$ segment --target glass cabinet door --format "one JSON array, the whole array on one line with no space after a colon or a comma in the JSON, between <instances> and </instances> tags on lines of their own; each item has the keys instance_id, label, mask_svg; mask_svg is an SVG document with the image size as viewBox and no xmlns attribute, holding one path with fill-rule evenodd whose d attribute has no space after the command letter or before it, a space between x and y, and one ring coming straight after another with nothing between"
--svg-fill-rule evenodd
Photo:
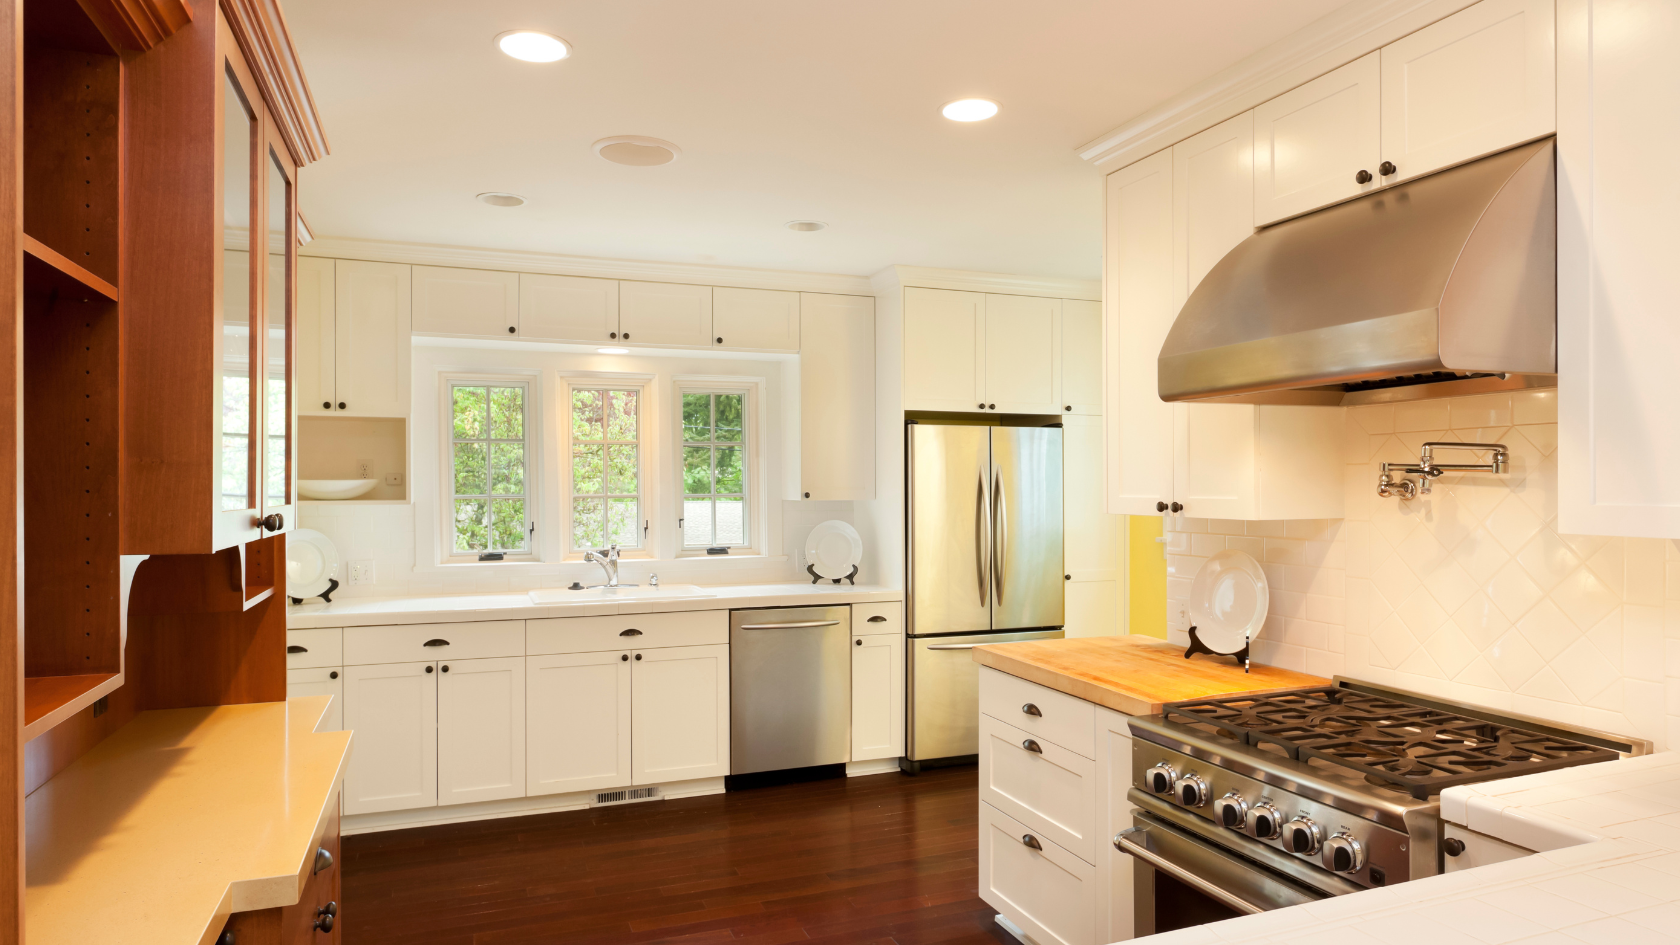
<instances>
[{"instance_id":1,"label":"glass cabinet door","mask_svg":"<svg viewBox=\"0 0 1680 945\"><path fill-rule=\"evenodd\" d=\"M238 541L254 528L259 478L260 384L251 380L261 376L261 330L252 330L261 313L258 293L260 269L251 264L251 255L262 247L261 235L252 231L258 208L258 121L249 99L231 71L227 71L223 93L223 162L222 189L223 257L221 355L218 366L221 401L220 423L219 519L227 524L223 534Z\"/></svg>"},{"instance_id":2,"label":"glass cabinet door","mask_svg":"<svg viewBox=\"0 0 1680 945\"><path fill-rule=\"evenodd\" d=\"M266 218L265 235L266 261L264 311L264 363L266 367L263 394L264 407L263 468L264 485L262 515L281 514L285 529L296 524L293 506L294 470L294 415L290 379L294 320L293 288L296 251L295 221L296 213L290 162L282 157L283 151L271 143L264 162Z\"/></svg>"}]
</instances>

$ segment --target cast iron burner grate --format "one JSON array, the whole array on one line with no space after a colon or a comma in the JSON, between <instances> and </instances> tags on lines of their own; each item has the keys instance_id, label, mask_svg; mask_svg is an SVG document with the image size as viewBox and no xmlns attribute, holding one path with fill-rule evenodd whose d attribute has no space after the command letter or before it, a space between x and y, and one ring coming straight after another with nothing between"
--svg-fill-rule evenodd
<instances>
[{"instance_id":1,"label":"cast iron burner grate","mask_svg":"<svg viewBox=\"0 0 1680 945\"><path fill-rule=\"evenodd\" d=\"M1320 687L1254 696L1241 696L1173 703L1162 707L1165 720L1210 725L1249 745L1273 744L1297 761L1324 760L1359 772L1376 781L1394 784L1422 801L1448 787L1497 777L1538 772L1618 758L1617 752L1563 737L1549 735L1401 701L1335 687Z\"/></svg>"}]
</instances>

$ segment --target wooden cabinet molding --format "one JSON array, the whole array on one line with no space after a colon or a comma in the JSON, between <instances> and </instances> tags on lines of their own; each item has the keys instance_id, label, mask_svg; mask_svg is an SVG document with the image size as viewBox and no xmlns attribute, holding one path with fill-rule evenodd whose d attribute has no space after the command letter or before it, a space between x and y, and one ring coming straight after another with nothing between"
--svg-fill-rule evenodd
<instances>
[{"instance_id":1,"label":"wooden cabinet molding","mask_svg":"<svg viewBox=\"0 0 1680 945\"><path fill-rule=\"evenodd\" d=\"M252 72L270 113L295 162L302 167L331 153L326 135L277 0L222 0L220 7L226 13L228 24ZM107 0L113 2L138 3L142 0ZM148 0L155 4L169 0Z\"/></svg>"},{"instance_id":2,"label":"wooden cabinet molding","mask_svg":"<svg viewBox=\"0 0 1680 945\"><path fill-rule=\"evenodd\" d=\"M186 0L82 0L81 5L114 45L144 53L192 21L193 12Z\"/></svg>"}]
</instances>

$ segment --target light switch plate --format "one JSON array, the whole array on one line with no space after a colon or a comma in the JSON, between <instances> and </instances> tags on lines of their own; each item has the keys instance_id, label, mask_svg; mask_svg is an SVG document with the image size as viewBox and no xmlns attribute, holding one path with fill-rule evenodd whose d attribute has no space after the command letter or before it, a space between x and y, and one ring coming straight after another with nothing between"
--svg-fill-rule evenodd
<instances>
[{"instance_id":1,"label":"light switch plate","mask_svg":"<svg viewBox=\"0 0 1680 945\"><path fill-rule=\"evenodd\" d=\"M375 559L363 559L351 562L350 566L349 583L353 585L370 585L376 583Z\"/></svg>"}]
</instances>

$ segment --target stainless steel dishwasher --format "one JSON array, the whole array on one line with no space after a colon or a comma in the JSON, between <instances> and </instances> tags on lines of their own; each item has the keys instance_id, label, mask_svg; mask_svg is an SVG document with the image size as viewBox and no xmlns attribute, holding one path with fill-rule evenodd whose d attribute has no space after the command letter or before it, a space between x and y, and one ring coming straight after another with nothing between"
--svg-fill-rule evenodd
<instances>
[{"instance_id":1,"label":"stainless steel dishwasher","mask_svg":"<svg viewBox=\"0 0 1680 945\"><path fill-rule=\"evenodd\" d=\"M848 762L850 739L850 607L829 607L752 609L731 611L730 653L731 707L731 774L736 775Z\"/></svg>"}]
</instances>

